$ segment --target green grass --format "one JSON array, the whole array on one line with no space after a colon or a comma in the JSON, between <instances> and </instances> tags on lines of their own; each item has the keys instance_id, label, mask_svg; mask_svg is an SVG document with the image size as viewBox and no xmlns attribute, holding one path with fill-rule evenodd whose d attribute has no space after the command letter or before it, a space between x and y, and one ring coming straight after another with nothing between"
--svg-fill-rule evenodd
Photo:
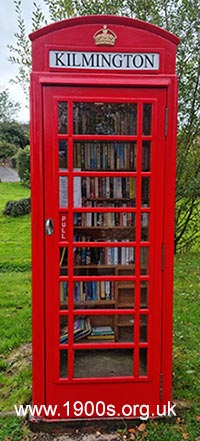
<instances>
[{"instance_id":1,"label":"green grass","mask_svg":"<svg viewBox=\"0 0 200 441\"><path fill-rule=\"evenodd\" d=\"M200 292L200 255L196 253L192 253L176 257L175 272L175 286L174 309L174 394L181 399L188 399L192 402L200 403L200 337L199 327L200 323L199 316Z\"/></svg>"},{"instance_id":2,"label":"green grass","mask_svg":"<svg viewBox=\"0 0 200 441\"><path fill-rule=\"evenodd\" d=\"M31 304L30 287L31 283L30 276L30 272L11 272L6 272L1 274L1 283L0 287L1 297L1 303L4 307L0 311L0 320L1 324L0 331L0 354L5 354L21 344L31 340L31 335L30 331L31 327Z\"/></svg>"},{"instance_id":3,"label":"green grass","mask_svg":"<svg viewBox=\"0 0 200 441\"><path fill-rule=\"evenodd\" d=\"M31 341L31 290L30 261L30 215L14 218L3 216L2 212L8 200L17 200L22 198L29 197L30 190L19 183L0 183L0 242L1 246L0 265L0 329L0 382L1 386L0 399L0 410L8 410L13 409L14 402L23 402L31 399L31 368L23 363L23 350L17 348L23 348L23 344ZM15 353L14 350L18 350L19 354Z\"/></svg>"},{"instance_id":4,"label":"green grass","mask_svg":"<svg viewBox=\"0 0 200 441\"><path fill-rule=\"evenodd\" d=\"M0 183L0 242L1 246L0 269L1 272L6 271L25 271L30 270L30 215L27 215L15 218L7 217L2 215L2 210L4 209L5 205L8 200L17 200L23 198L29 197L30 193L29 189L25 187L20 183Z\"/></svg>"},{"instance_id":5,"label":"green grass","mask_svg":"<svg viewBox=\"0 0 200 441\"><path fill-rule=\"evenodd\" d=\"M29 190L18 183L0 183L0 235L1 247L0 268L1 272L0 279L0 402L0 411L13 410L13 405L31 402L31 363L27 363L26 350L31 339L31 308L30 249L30 215L12 219L2 215L2 210L9 199L19 199L29 196ZM200 413L200 339L199 322L200 284L200 255L196 253L190 253L186 255L176 256L175 263L174 327L173 366L173 399L187 400L191 409L183 411L182 417L176 419L145 422L144 430L140 432L137 425L133 425L132 431L125 427L124 431L120 432L121 437L126 436L128 441L133 433L136 440L143 439L150 441L181 441L185 439L193 441L200 441L200 424L198 420ZM32 439L30 433L25 422L18 418L9 416L0 419L0 440L13 441Z\"/></svg>"}]
</instances>

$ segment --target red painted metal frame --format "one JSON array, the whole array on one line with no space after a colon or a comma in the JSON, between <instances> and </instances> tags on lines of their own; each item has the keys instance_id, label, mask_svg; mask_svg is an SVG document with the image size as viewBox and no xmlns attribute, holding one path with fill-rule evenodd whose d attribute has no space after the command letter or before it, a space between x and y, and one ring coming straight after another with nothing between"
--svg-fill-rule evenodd
<instances>
[{"instance_id":1,"label":"red painted metal frame","mask_svg":"<svg viewBox=\"0 0 200 441\"><path fill-rule=\"evenodd\" d=\"M155 403L166 403L171 400L172 348L172 320L174 211L175 189L175 161L177 94L177 82L175 74L175 55L178 38L154 26L135 20L119 17L100 16L73 19L51 25L31 35L33 43L33 69L31 91L31 142L32 148L31 159L32 181L32 267L33 319L33 404L60 404L60 409L67 399L87 401L89 399L96 402L97 396L108 404L108 386L110 398L116 396L116 385L120 386L120 393L116 398L119 406L128 402L130 377L113 382L108 379L78 379L72 380L66 390L66 380L55 381L55 386L47 383L47 378L52 369L51 346L57 346L58 338L54 330L59 324L59 315L52 315L54 306L59 311L59 298L53 298L45 304L45 293L49 288L49 281L45 282L45 264L55 237L48 237L45 249L44 224L45 217L54 217L56 228L56 237L58 242L59 221L58 212L55 207L58 207L58 189L52 185L49 190L49 182L56 181L58 174L58 159L51 146L57 147L57 136L55 126L57 122L53 119L56 112L52 107L52 97L56 107L56 97L66 97L66 89L55 89L56 85L64 86L73 85L81 86L101 85L135 87L135 93L139 93L138 87L145 87L142 97L148 100L157 99L167 93L169 114L168 127L168 134L165 139L165 159L160 157L161 169L151 169L152 183L152 197L159 200L155 212L150 214L154 217L150 234L150 244L153 238L159 237L156 247L160 248L160 253L155 253L156 259L152 264L159 269L162 243L165 243L165 264L162 278L160 282L163 294L156 304L159 312L160 335L150 326L150 339L160 371L163 375L163 395L161 401L159 396L160 386L160 379L158 374L152 390L145 378L134 384L134 403L147 403L151 404L151 414L156 412ZM105 72L94 72L70 73L50 72L45 61L49 47L78 50L78 28L84 34L82 47L86 50L95 50L87 41L88 33L98 29L107 22L116 32L121 32L123 36L114 50L129 51L131 46L134 51L144 46L144 38L148 48L160 48L162 54L161 71L155 75ZM56 292L59 275L54 259L58 260L58 247L54 247L54 256L50 262L54 277L51 278L51 290ZM164 130L164 119L160 118L160 124L155 134L157 146ZM69 195L69 225L73 224L71 208L73 195L71 188ZM160 202L164 214L162 222L158 222L157 210ZM52 168L44 167L44 154L43 145L48 156L48 164L53 164ZM158 281L154 273L154 278L150 278L152 292ZM69 269L73 265L72 247L69 259ZM72 158L69 158L69 176L72 175ZM127 47L127 35L130 36L132 31L135 41L130 40ZM164 174L164 178L157 189L156 184ZM68 345L73 358L72 340ZM136 241L138 243L140 230L138 225ZM71 229L69 242L73 241L73 230ZM111 344L103 344L102 348L116 346ZM72 362L68 377L72 379ZM139 251L137 251L135 262L139 262ZM72 283L71 273L65 279ZM66 39L70 42L65 47L62 42ZM50 134L54 123L54 139ZM58 366L58 350L54 363ZM81 349L81 344L75 344L74 347ZM155 156L158 162L161 151ZM68 326L73 330L72 319ZM53 371L50 380L55 379ZM64 412L58 418L65 418ZM158 119L161 113L157 108ZM138 186L137 197L141 191ZM157 347L159 337L161 345ZM78 276L73 280L81 280ZM149 279L143 275L143 280ZM117 347L124 347L122 343ZM87 389L87 398L84 394ZM150 310L153 305L148 305ZM102 309L98 314L103 314ZM135 336L137 341L140 336Z\"/></svg>"}]
</instances>

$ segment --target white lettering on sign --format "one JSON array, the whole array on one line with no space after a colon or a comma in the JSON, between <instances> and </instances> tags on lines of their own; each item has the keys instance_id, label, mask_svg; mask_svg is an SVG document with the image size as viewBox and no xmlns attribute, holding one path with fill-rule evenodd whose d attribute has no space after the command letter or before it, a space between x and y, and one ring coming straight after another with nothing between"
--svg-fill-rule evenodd
<instances>
[{"instance_id":1,"label":"white lettering on sign","mask_svg":"<svg viewBox=\"0 0 200 441\"><path fill-rule=\"evenodd\" d=\"M49 67L53 68L57 68L92 69L100 69L129 70L159 70L159 53L126 53L92 52L83 52L61 51L57 51L51 50L49 53Z\"/></svg>"},{"instance_id":2,"label":"white lettering on sign","mask_svg":"<svg viewBox=\"0 0 200 441\"><path fill-rule=\"evenodd\" d=\"M67 240L67 215L63 213L60 213L60 240L65 241Z\"/></svg>"}]
</instances>

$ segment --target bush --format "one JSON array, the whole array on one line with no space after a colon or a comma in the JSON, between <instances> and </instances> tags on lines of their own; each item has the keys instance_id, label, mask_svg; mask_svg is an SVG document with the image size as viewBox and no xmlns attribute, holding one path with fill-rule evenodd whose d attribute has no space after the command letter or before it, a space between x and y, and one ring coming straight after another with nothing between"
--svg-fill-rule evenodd
<instances>
[{"instance_id":1,"label":"bush","mask_svg":"<svg viewBox=\"0 0 200 441\"><path fill-rule=\"evenodd\" d=\"M3 214L6 215L13 217L16 217L21 216L27 214L29 214L31 209L31 205L30 198L25 198L27 199L21 199L17 201L9 201L7 202L3 211Z\"/></svg>"},{"instance_id":2,"label":"bush","mask_svg":"<svg viewBox=\"0 0 200 441\"><path fill-rule=\"evenodd\" d=\"M23 149L19 149L17 157L17 168L19 177L22 182L26 185L30 186L30 146L28 145L22 150Z\"/></svg>"},{"instance_id":3,"label":"bush","mask_svg":"<svg viewBox=\"0 0 200 441\"><path fill-rule=\"evenodd\" d=\"M5 141L0 141L0 160L6 160L7 158L11 158L13 156L17 153L17 147L13 144L11 144Z\"/></svg>"},{"instance_id":4,"label":"bush","mask_svg":"<svg viewBox=\"0 0 200 441\"><path fill-rule=\"evenodd\" d=\"M28 130L27 132L28 127L26 128L21 124L15 121L3 121L5 122L0 122L0 140L6 142L13 144L18 148L23 148L30 142L29 139L29 135Z\"/></svg>"}]
</instances>

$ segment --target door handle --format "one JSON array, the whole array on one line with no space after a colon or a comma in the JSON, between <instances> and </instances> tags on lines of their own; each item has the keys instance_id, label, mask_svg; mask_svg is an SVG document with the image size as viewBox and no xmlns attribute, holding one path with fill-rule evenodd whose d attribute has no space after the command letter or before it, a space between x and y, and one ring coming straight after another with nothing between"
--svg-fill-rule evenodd
<instances>
[{"instance_id":1,"label":"door handle","mask_svg":"<svg viewBox=\"0 0 200 441\"><path fill-rule=\"evenodd\" d=\"M45 224L45 234L49 236L53 235L54 230L54 226L53 221L50 217L49 219L46 219Z\"/></svg>"}]
</instances>

